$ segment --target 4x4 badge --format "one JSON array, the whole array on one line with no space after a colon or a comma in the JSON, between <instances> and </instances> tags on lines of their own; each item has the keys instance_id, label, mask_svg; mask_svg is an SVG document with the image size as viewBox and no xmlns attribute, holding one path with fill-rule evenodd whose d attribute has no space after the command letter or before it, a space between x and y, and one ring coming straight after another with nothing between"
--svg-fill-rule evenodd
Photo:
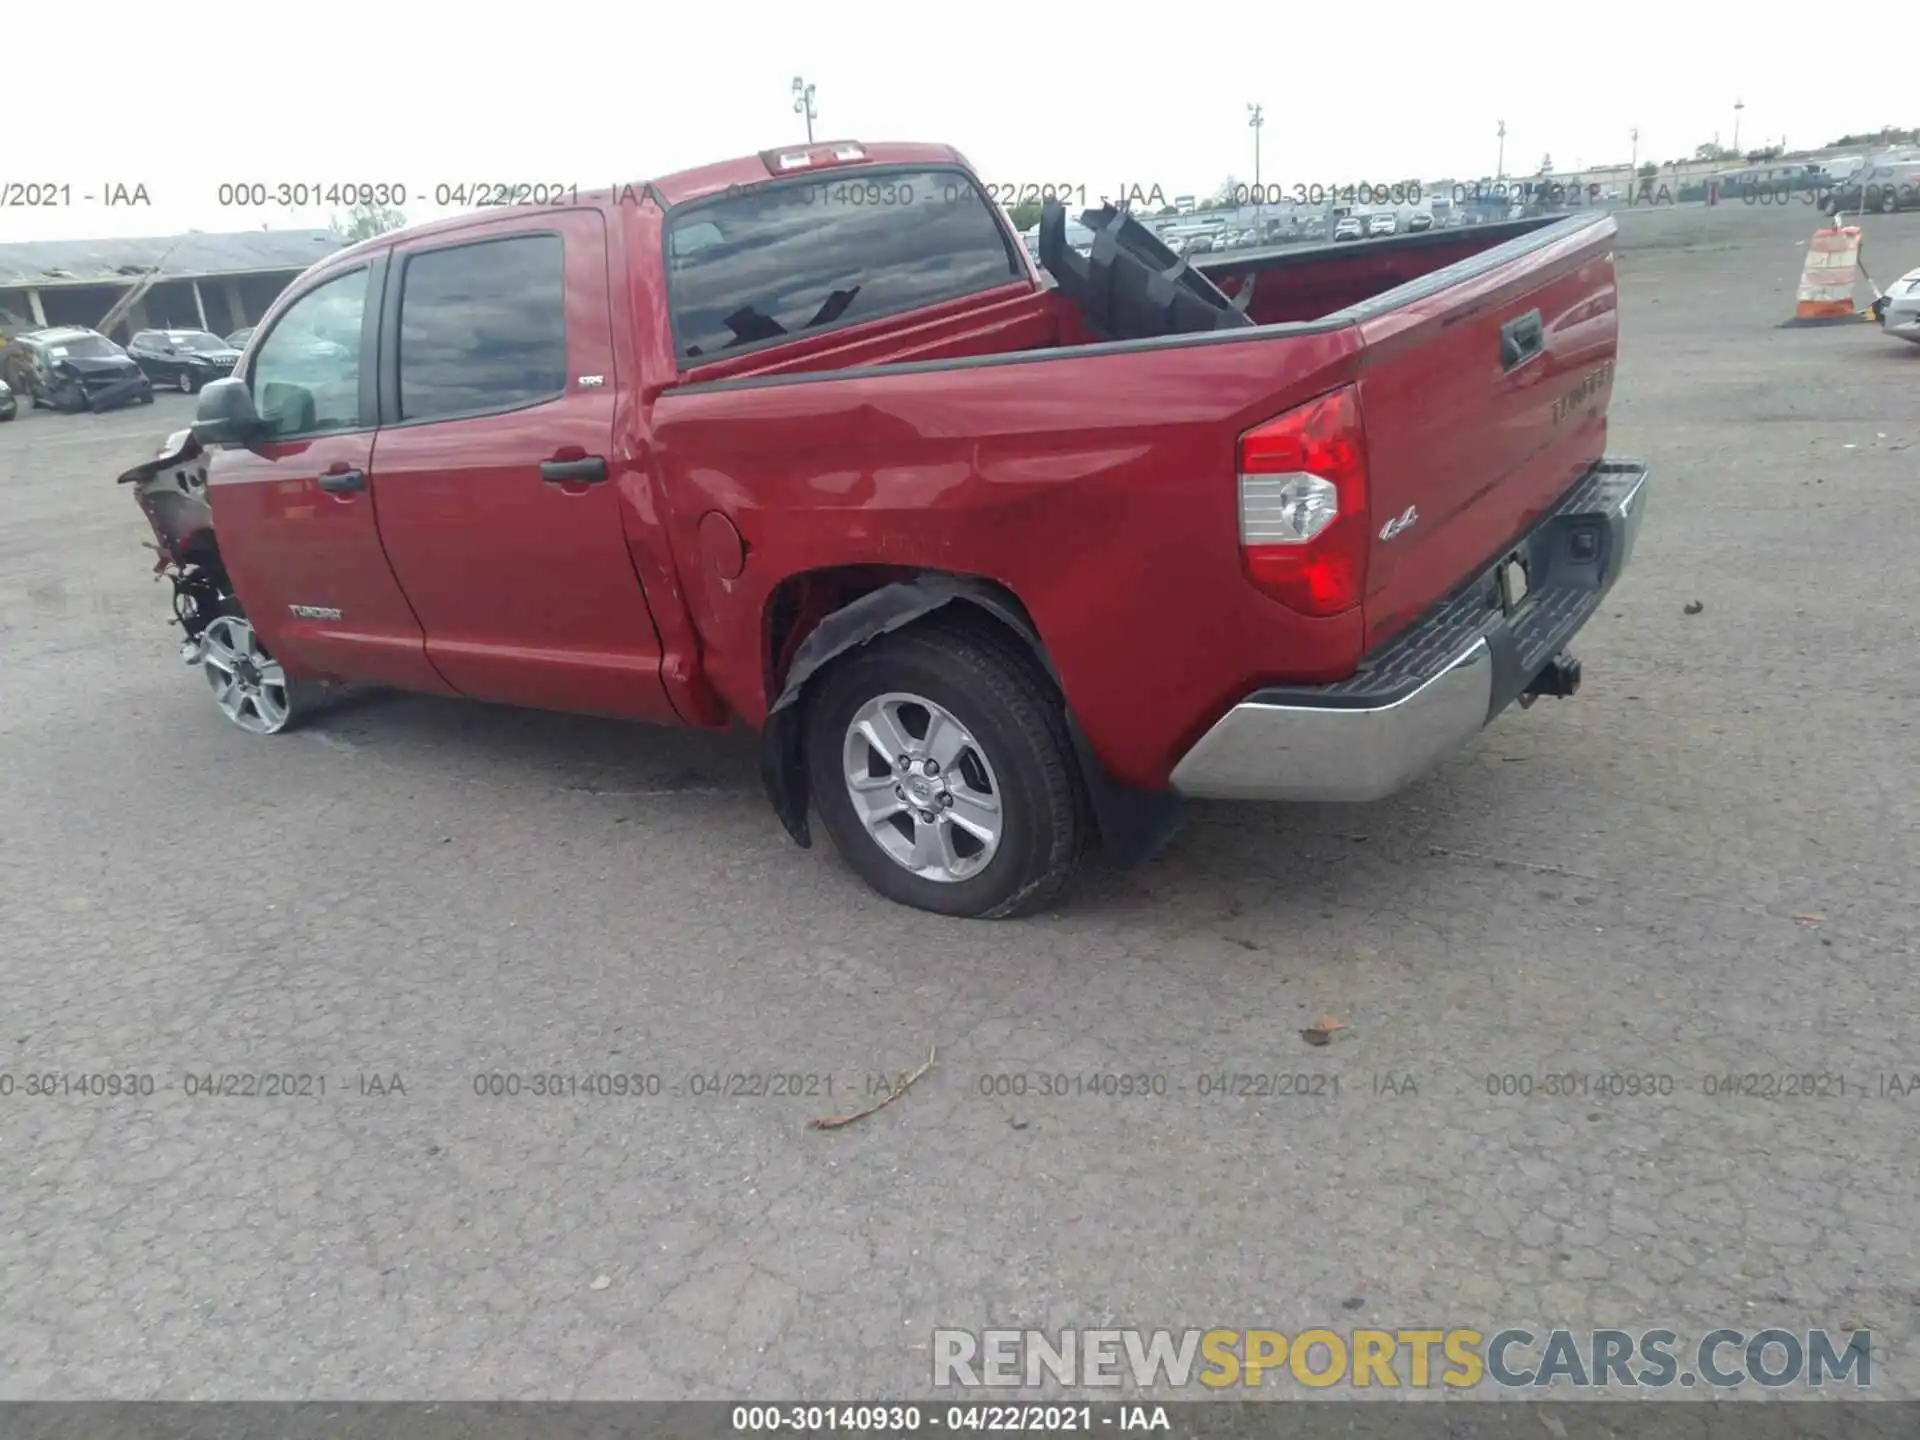
<instances>
[{"instance_id":1,"label":"4x4 badge","mask_svg":"<svg viewBox=\"0 0 1920 1440\"><path fill-rule=\"evenodd\" d=\"M1410 506L1398 516L1388 520L1382 527L1379 533L1380 540L1384 542L1390 541L1411 528L1418 520L1417 506Z\"/></svg>"}]
</instances>

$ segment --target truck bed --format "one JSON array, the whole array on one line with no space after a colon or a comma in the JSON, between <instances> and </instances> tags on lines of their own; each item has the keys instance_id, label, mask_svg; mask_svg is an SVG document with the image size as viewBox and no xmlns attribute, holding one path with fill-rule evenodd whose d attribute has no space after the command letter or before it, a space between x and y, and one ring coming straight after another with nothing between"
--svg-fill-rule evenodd
<instances>
[{"instance_id":1,"label":"truck bed","mask_svg":"<svg viewBox=\"0 0 1920 1440\"><path fill-rule=\"evenodd\" d=\"M1243 324L1156 337L1105 340L1060 291L1019 286L714 364L659 394L652 416L657 454L688 553L698 553L697 516L729 496L753 495L742 538L776 576L873 561L990 578L1020 598L1053 652L1066 691L1115 776L1149 788L1163 784L1196 710L1227 705L1255 684L1336 682L1511 548L1603 456L1617 328L1610 216L1504 224L1214 262L1204 274L1234 299L1252 282ZM1357 395L1366 455L1364 600L1340 615L1290 618L1243 573L1239 438L1278 415L1347 386ZM752 722L763 679L755 656L767 596L694 579L693 610L713 642L713 677L731 706ZM1134 674L1106 658L1115 644L1156 659L1154 675Z\"/></svg>"},{"instance_id":2,"label":"truck bed","mask_svg":"<svg viewBox=\"0 0 1920 1440\"><path fill-rule=\"evenodd\" d=\"M701 367L699 382L795 375L869 366L979 358L1110 343L1073 301L1041 271L1039 287L1014 284L900 317L891 317ZM1335 245L1330 243L1244 258L1221 258L1189 267L1236 302L1250 282L1255 290L1244 313L1255 326L1297 325L1341 319L1343 312L1432 275L1454 275L1480 258L1561 221L1545 218Z\"/></svg>"}]
</instances>

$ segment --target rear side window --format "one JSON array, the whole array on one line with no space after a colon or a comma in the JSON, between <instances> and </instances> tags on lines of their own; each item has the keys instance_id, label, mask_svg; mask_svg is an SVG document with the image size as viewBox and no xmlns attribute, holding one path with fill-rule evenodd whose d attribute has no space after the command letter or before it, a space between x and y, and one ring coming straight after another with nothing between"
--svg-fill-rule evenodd
<instances>
[{"instance_id":1,"label":"rear side window","mask_svg":"<svg viewBox=\"0 0 1920 1440\"><path fill-rule=\"evenodd\" d=\"M564 394L567 374L563 240L555 233L521 235L414 254L406 259L401 293L398 350L400 420L415 421L519 409Z\"/></svg>"},{"instance_id":2,"label":"rear side window","mask_svg":"<svg viewBox=\"0 0 1920 1440\"><path fill-rule=\"evenodd\" d=\"M683 365L797 334L866 321L1026 278L986 199L961 171L932 170L818 178L757 188L717 201L699 202L671 219L668 229L669 292L677 353Z\"/></svg>"}]
</instances>

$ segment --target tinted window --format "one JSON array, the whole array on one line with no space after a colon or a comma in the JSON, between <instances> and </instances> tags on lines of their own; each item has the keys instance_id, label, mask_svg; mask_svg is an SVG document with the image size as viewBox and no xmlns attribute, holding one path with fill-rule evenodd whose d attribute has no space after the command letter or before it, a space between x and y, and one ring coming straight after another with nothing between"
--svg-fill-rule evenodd
<instances>
[{"instance_id":1,"label":"tinted window","mask_svg":"<svg viewBox=\"0 0 1920 1440\"><path fill-rule=\"evenodd\" d=\"M258 351L251 374L255 408L276 437L360 427L359 382L361 326L365 308L368 272L361 268L328 281L303 295L280 317Z\"/></svg>"},{"instance_id":2,"label":"tinted window","mask_svg":"<svg viewBox=\"0 0 1920 1440\"><path fill-rule=\"evenodd\" d=\"M812 329L857 323L1024 277L986 199L957 171L888 172L872 179L827 178L767 187L691 208L669 227L669 283L678 354L686 361Z\"/></svg>"},{"instance_id":3,"label":"tinted window","mask_svg":"<svg viewBox=\"0 0 1920 1440\"><path fill-rule=\"evenodd\" d=\"M414 255L406 261L401 302L398 356L401 420L413 420L512 409L565 393L567 370L562 239L555 234L520 236Z\"/></svg>"}]
</instances>

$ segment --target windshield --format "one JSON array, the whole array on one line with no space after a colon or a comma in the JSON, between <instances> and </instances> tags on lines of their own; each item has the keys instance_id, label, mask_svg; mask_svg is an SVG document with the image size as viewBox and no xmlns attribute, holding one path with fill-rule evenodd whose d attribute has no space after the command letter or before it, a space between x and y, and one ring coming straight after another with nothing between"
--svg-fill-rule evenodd
<instances>
[{"instance_id":1,"label":"windshield","mask_svg":"<svg viewBox=\"0 0 1920 1440\"><path fill-rule=\"evenodd\" d=\"M167 339L179 350L200 353L223 351L230 348L225 341L207 332L171 332Z\"/></svg>"},{"instance_id":2,"label":"windshield","mask_svg":"<svg viewBox=\"0 0 1920 1440\"><path fill-rule=\"evenodd\" d=\"M99 334L82 334L61 338L48 344L49 353L54 358L76 357L81 358L112 358L121 354L120 348Z\"/></svg>"}]
</instances>

